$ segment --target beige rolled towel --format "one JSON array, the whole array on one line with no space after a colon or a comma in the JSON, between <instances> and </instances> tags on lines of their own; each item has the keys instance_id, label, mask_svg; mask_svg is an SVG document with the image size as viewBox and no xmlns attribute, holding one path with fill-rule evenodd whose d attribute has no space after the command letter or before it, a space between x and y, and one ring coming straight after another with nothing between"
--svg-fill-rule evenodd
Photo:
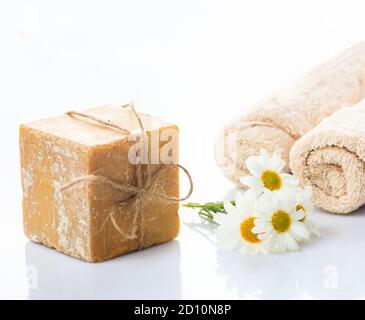
<instances>
[{"instance_id":1,"label":"beige rolled towel","mask_svg":"<svg viewBox=\"0 0 365 320\"><path fill-rule=\"evenodd\" d=\"M294 174L298 177L301 184L306 185L311 184L313 188L312 199L316 205L326 210L334 213L345 214L349 213L357 209L365 203L365 99L355 106L341 109L331 116L325 119L315 128L299 139L293 146L290 153L290 166Z\"/></svg>"},{"instance_id":2,"label":"beige rolled towel","mask_svg":"<svg viewBox=\"0 0 365 320\"><path fill-rule=\"evenodd\" d=\"M288 163L289 153L292 144L304 134L313 128L324 118L334 113L342 107L355 104L365 97L365 42L361 42L341 54L330 61L319 66L310 72L296 83L288 88L274 94L255 106L250 112L225 127L218 137L216 145L216 160L226 177L238 185L242 186L238 178L249 174L245 166L245 160L250 156L259 154L260 150L264 148L271 152L280 151L284 160ZM288 171L288 166L284 169Z\"/></svg>"}]
</instances>

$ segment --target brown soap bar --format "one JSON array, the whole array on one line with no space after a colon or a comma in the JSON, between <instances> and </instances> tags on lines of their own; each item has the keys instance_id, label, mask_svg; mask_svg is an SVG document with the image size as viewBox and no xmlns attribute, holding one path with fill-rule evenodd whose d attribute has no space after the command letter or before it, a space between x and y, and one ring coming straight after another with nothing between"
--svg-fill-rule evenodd
<instances>
[{"instance_id":1,"label":"brown soap bar","mask_svg":"<svg viewBox=\"0 0 365 320\"><path fill-rule=\"evenodd\" d=\"M126 253L169 241L177 236L179 232L178 204L149 193L141 197L128 190L122 190L98 181L85 180L65 190L61 188L81 177L90 176L102 176L121 185L127 184L138 186L136 170L138 166L130 161L128 155L131 147L137 143L131 137L140 135L141 131L136 116L129 110L111 106L102 106L83 112L97 118L117 125L128 130L129 135L117 130L89 120L67 115L33 122L20 127L21 170L23 193L23 217L25 234L31 240L42 244L74 257L91 262L103 261ZM155 117L139 113L149 141L149 160L152 164L148 166L144 164L140 166L143 180L148 179L148 171L154 179L159 172L158 177L153 186L153 192L173 197L179 197L179 174L177 166L151 161L151 155L160 152L169 144L174 145L169 153L172 162L177 163L177 149L178 128Z\"/></svg>"}]
</instances>

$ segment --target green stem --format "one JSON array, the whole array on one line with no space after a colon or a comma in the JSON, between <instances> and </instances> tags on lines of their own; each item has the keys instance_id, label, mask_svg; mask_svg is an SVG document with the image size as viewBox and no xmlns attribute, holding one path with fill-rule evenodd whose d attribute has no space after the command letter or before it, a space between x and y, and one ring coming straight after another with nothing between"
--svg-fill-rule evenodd
<instances>
[{"instance_id":1,"label":"green stem","mask_svg":"<svg viewBox=\"0 0 365 320\"><path fill-rule=\"evenodd\" d=\"M190 203L183 205L185 207L197 210L199 210L198 214L201 218L210 222L214 222L214 215L219 214L226 214L226 212L224 208L224 202L211 202L203 204L195 203ZM232 204L235 205L235 201L231 201Z\"/></svg>"}]
</instances>

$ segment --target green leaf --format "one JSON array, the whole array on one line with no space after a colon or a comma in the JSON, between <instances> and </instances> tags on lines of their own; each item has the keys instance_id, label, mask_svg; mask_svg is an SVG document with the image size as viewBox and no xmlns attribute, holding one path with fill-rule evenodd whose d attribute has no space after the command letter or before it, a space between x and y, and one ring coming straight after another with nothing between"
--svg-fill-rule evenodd
<instances>
[{"instance_id":1,"label":"green leaf","mask_svg":"<svg viewBox=\"0 0 365 320\"><path fill-rule=\"evenodd\" d=\"M198 211L199 209L198 214L201 218L210 222L214 222L214 215L219 214L227 214L227 213L224 208L224 202L209 202L204 204L194 203L189 203L182 206L185 207L190 208ZM235 205L235 201L231 201L232 204Z\"/></svg>"}]
</instances>

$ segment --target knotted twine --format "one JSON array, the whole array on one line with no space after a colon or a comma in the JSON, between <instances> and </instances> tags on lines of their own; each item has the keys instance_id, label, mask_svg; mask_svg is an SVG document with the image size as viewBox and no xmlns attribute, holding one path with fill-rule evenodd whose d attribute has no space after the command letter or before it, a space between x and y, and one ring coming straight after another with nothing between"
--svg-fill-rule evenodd
<instances>
[{"instance_id":1,"label":"knotted twine","mask_svg":"<svg viewBox=\"0 0 365 320\"><path fill-rule=\"evenodd\" d=\"M178 203L187 200L191 195L193 191L193 183L192 178L188 170L180 164L166 164L158 169L154 174L152 174L150 161L148 159L147 168L147 178L144 180L141 161L137 161L136 168L137 187L128 183L122 183L116 182L104 176L96 175L87 175L79 177L67 184L62 186L61 191L65 191L80 183L87 182L91 182L108 185L113 189L119 191L129 192L129 195L115 204L118 206L129 203L134 200L136 210L133 219L133 230L128 234L124 233L119 226L114 217L115 213L114 206L109 215L104 220L99 231L93 237L100 233L105 229L107 221L110 220L117 231L124 239L134 239L138 238L137 233L137 223L136 223L138 216L140 221L139 225L140 235L139 239L138 250L143 249L144 237L144 228L143 203L146 197L158 197L166 203ZM156 188L159 184L159 179L170 166L174 166L180 169L185 173L189 180L190 188L188 194L183 197L178 197L170 196L162 192L155 192ZM71 111L66 113L69 117L76 117L92 121L111 128L116 129L127 135L131 133L128 130L110 122L79 112ZM122 106L122 108L128 108L134 114L142 133L144 139L147 135L141 119L131 102Z\"/></svg>"}]
</instances>

